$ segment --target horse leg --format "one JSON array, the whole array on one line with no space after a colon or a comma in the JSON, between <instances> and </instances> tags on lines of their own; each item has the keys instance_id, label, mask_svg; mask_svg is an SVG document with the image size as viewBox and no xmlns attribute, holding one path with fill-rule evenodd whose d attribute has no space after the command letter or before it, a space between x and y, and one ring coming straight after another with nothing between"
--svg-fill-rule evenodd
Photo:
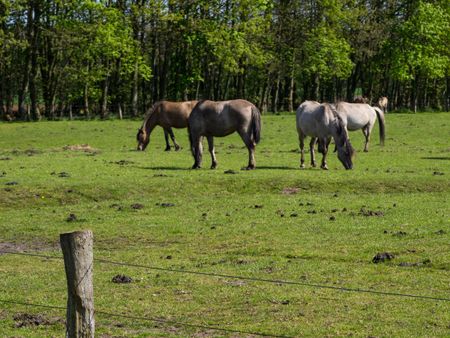
<instances>
[{"instance_id":1,"label":"horse leg","mask_svg":"<svg viewBox=\"0 0 450 338\"><path fill-rule=\"evenodd\" d=\"M365 141L364 152L368 152L369 148L370 132L370 126L368 125L366 125L362 130L365 137Z\"/></svg>"},{"instance_id":2,"label":"horse leg","mask_svg":"<svg viewBox=\"0 0 450 338\"><path fill-rule=\"evenodd\" d=\"M211 155L212 164L211 165L211 169L215 169L217 166L217 162L214 149L214 141L212 136L208 136L207 138L209 149L209 151Z\"/></svg>"},{"instance_id":3,"label":"horse leg","mask_svg":"<svg viewBox=\"0 0 450 338\"><path fill-rule=\"evenodd\" d=\"M248 150L249 155L249 159L248 166L244 169L249 170L251 170L255 168L255 158L254 154L255 150L255 144L254 142L248 134L247 132L243 131L237 131L240 135Z\"/></svg>"},{"instance_id":4,"label":"horse leg","mask_svg":"<svg viewBox=\"0 0 450 338\"><path fill-rule=\"evenodd\" d=\"M311 161L311 165L312 167L316 167L316 164L314 151L314 147L317 140L317 138L313 137L312 136L310 143L310 149Z\"/></svg>"},{"instance_id":5,"label":"horse leg","mask_svg":"<svg viewBox=\"0 0 450 338\"><path fill-rule=\"evenodd\" d=\"M328 170L328 167L326 161L326 157L328 150L329 145L331 141L331 138L327 137L320 139L321 147L320 145L322 156L323 154L321 165L321 169Z\"/></svg>"},{"instance_id":6,"label":"horse leg","mask_svg":"<svg viewBox=\"0 0 450 338\"><path fill-rule=\"evenodd\" d=\"M172 141L175 147L176 152L177 151L181 149L181 147L176 143L175 136L173 132L172 128L168 128L168 131Z\"/></svg>"},{"instance_id":7,"label":"horse leg","mask_svg":"<svg viewBox=\"0 0 450 338\"><path fill-rule=\"evenodd\" d=\"M300 168L305 168L304 161L305 163L304 154L304 136L300 131L299 135L300 153L301 153L300 158Z\"/></svg>"},{"instance_id":8,"label":"horse leg","mask_svg":"<svg viewBox=\"0 0 450 338\"><path fill-rule=\"evenodd\" d=\"M195 135L191 135L192 141L192 150L194 158L195 161L193 167L192 165L192 169L196 169L201 168L202 156L203 149L202 148L202 137L200 136Z\"/></svg>"},{"instance_id":9,"label":"horse leg","mask_svg":"<svg viewBox=\"0 0 450 338\"><path fill-rule=\"evenodd\" d=\"M166 145L165 151L170 151L171 148L169 142L168 133L168 129L164 128L164 133Z\"/></svg>"}]
</instances>

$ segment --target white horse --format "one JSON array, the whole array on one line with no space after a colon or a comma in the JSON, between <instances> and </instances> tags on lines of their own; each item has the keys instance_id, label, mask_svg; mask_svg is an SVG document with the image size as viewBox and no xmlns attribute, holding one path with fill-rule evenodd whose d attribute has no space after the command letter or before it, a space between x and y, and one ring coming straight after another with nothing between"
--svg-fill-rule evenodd
<instances>
[{"instance_id":1,"label":"white horse","mask_svg":"<svg viewBox=\"0 0 450 338\"><path fill-rule=\"evenodd\" d=\"M372 130L378 117L379 126L380 144L384 146L385 134L385 126L384 113L380 108L367 105L369 104L357 103L338 102L335 105L337 112L343 121L348 131L353 131L361 129L365 137L364 153L368 151L370 136Z\"/></svg>"},{"instance_id":2,"label":"white horse","mask_svg":"<svg viewBox=\"0 0 450 338\"><path fill-rule=\"evenodd\" d=\"M382 113L387 113L388 102L388 98L384 96L383 96L379 98L377 103L379 108L384 112Z\"/></svg>"},{"instance_id":3,"label":"white horse","mask_svg":"<svg viewBox=\"0 0 450 338\"><path fill-rule=\"evenodd\" d=\"M352 158L354 151L349 139L347 130L343 121L337 113L334 107L329 104L323 104L313 101L304 101L298 108L296 112L296 121L301 153L300 167L304 169L304 140L307 135L311 137L310 147L311 159L311 164L314 168L316 165L314 154L314 146L318 138L319 141L319 151L323 154L321 166L322 169L328 169L326 161L326 157L330 140L333 136L338 152L338 157L346 169L352 169L353 165Z\"/></svg>"}]
</instances>

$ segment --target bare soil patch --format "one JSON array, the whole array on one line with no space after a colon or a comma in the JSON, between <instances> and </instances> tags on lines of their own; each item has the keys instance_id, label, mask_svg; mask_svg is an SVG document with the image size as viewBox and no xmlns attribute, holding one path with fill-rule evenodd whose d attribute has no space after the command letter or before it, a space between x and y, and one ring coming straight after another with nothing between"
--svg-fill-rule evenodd
<instances>
[{"instance_id":1,"label":"bare soil patch","mask_svg":"<svg viewBox=\"0 0 450 338\"><path fill-rule=\"evenodd\" d=\"M288 195L297 194L300 190L299 188L293 187L285 187L284 189L283 187L282 194Z\"/></svg>"},{"instance_id":2,"label":"bare soil patch","mask_svg":"<svg viewBox=\"0 0 450 338\"><path fill-rule=\"evenodd\" d=\"M49 243L40 242L24 243L4 242L0 242L0 255L10 252L14 252L37 251L42 251L53 250L58 247L58 243L51 244Z\"/></svg>"},{"instance_id":3,"label":"bare soil patch","mask_svg":"<svg viewBox=\"0 0 450 338\"><path fill-rule=\"evenodd\" d=\"M17 328L33 326L48 325L53 325L59 323L64 323L64 320L61 318L51 318L49 319L44 316L40 314L18 313L13 316L13 320L15 321L15 327Z\"/></svg>"},{"instance_id":4,"label":"bare soil patch","mask_svg":"<svg viewBox=\"0 0 450 338\"><path fill-rule=\"evenodd\" d=\"M87 152L91 153L98 152L98 149L92 148L90 145L86 144L82 144L80 145L67 145L63 147L63 150L70 151L80 151Z\"/></svg>"}]
</instances>

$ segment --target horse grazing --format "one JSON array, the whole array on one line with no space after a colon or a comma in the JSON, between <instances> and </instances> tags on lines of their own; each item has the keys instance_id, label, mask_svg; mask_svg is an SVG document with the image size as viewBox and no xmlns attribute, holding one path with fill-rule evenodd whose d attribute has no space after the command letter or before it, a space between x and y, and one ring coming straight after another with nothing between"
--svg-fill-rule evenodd
<instances>
[{"instance_id":1,"label":"horse grazing","mask_svg":"<svg viewBox=\"0 0 450 338\"><path fill-rule=\"evenodd\" d=\"M368 152L370 136L372 130L378 117L379 126L380 144L384 146L385 134L385 120L383 111L377 107L372 107L367 104L355 103L339 102L334 106L349 131L353 131L361 129L365 137L365 141L364 152Z\"/></svg>"},{"instance_id":2,"label":"horse grazing","mask_svg":"<svg viewBox=\"0 0 450 338\"><path fill-rule=\"evenodd\" d=\"M327 170L326 156L328 151L328 146L331 140L330 136L333 138L337 147L338 157L346 169L352 169L353 165L352 158L354 154L354 150L348 137L348 133L343 120L340 117L333 106L327 103L323 104L313 101L304 101L298 108L296 112L296 122L301 152L300 167L304 169L304 140L307 135L311 137L310 147L311 159L311 164L314 168L316 165L314 153L314 147L317 140L319 140L319 152L323 154L321 168Z\"/></svg>"},{"instance_id":3,"label":"horse grazing","mask_svg":"<svg viewBox=\"0 0 450 338\"><path fill-rule=\"evenodd\" d=\"M237 99L238 100L220 101L200 101L194 108L189 118L188 124L191 147L192 152L195 162L192 168L196 169L201 167L202 157L202 141L203 137L207 138L212 161L211 169L217 168L217 162L214 149L213 137L224 137L237 131L248 149L249 155L249 161L246 169L255 169L255 163L254 153L256 144L260 142L261 124L261 115L258 109L251 103L245 100Z\"/></svg>"},{"instance_id":4,"label":"horse grazing","mask_svg":"<svg viewBox=\"0 0 450 338\"><path fill-rule=\"evenodd\" d=\"M379 108L384 112L382 113L387 113L388 102L388 98L384 96L383 96L379 98L377 103Z\"/></svg>"},{"instance_id":5,"label":"horse grazing","mask_svg":"<svg viewBox=\"0 0 450 338\"><path fill-rule=\"evenodd\" d=\"M188 119L192 110L198 101L175 102L165 101L158 101L150 108L142 125L139 129L136 138L137 136L138 145L137 150L144 151L150 140L150 134L157 125L161 126L164 130L166 145L165 151L170 151L171 148L169 142L168 136L170 136L174 144L175 150L179 151L180 147L176 142L172 128L186 128L188 124Z\"/></svg>"}]
</instances>

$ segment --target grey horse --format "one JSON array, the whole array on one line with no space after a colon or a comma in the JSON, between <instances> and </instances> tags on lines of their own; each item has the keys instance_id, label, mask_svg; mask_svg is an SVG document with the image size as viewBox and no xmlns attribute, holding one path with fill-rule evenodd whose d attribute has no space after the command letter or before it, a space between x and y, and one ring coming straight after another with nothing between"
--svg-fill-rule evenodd
<instances>
[{"instance_id":1,"label":"grey horse","mask_svg":"<svg viewBox=\"0 0 450 338\"><path fill-rule=\"evenodd\" d=\"M352 158L355 153L348 137L348 133L344 123L332 105L326 103L322 104L314 101L304 101L298 108L296 112L296 121L301 153L300 167L304 169L304 140L307 135L311 137L310 147L311 159L311 164L314 168L316 165L314 153L314 147L317 140L319 140L319 151L323 154L321 166L322 169L328 169L326 158L331 137L334 139L337 149L339 159L346 169L352 169L353 165Z\"/></svg>"},{"instance_id":2,"label":"grey horse","mask_svg":"<svg viewBox=\"0 0 450 338\"><path fill-rule=\"evenodd\" d=\"M384 96L383 96L379 98L377 104L379 108L384 112L382 113L387 113L388 102L388 98Z\"/></svg>"},{"instance_id":3,"label":"grey horse","mask_svg":"<svg viewBox=\"0 0 450 338\"><path fill-rule=\"evenodd\" d=\"M188 123L189 116L192 110L198 101L173 102L169 101L158 101L150 108L144 121L136 136L138 143L137 149L143 151L149 143L150 139L150 134L157 125L161 126L164 130L166 145L165 151L169 151L171 149L168 138L169 134L174 144L175 150L179 150L180 148L176 141L172 128L186 128Z\"/></svg>"},{"instance_id":4,"label":"grey horse","mask_svg":"<svg viewBox=\"0 0 450 338\"><path fill-rule=\"evenodd\" d=\"M367 105L369 104L357 103L338 102L334 105L337 111L349 131L353 131L361 129L365 137L365 141L364 152L367 152L369 148L369 143L371 132L375 124L376 120L378 116L379 128L380 144L384 146L385 134L385 124L384 113L380 108Z\"/></svg>"},{"instance_id":5,"label":"grey horse","mask_svg":"<svg viewBox=\"0 0 450 338\"><path fill-rule=\"evenodd\" d=\"M260 142L261 124L261 115L258 109L251 103L245 100L237 99L238 100L220 101L211 101L207 100L201 101L195 106L188 120L189 135L191 144L192 153L195 161L192 167L194 169L200 168L202 160L202 141L203 137L207 138L212 161L211 169L217 168L217 162L214 149L213 137L224 137L237 131L248 149L249 155L249 161L246 169L255 169L255 159L254 154L256 144Z\"/></svg>"}]
</instances>

